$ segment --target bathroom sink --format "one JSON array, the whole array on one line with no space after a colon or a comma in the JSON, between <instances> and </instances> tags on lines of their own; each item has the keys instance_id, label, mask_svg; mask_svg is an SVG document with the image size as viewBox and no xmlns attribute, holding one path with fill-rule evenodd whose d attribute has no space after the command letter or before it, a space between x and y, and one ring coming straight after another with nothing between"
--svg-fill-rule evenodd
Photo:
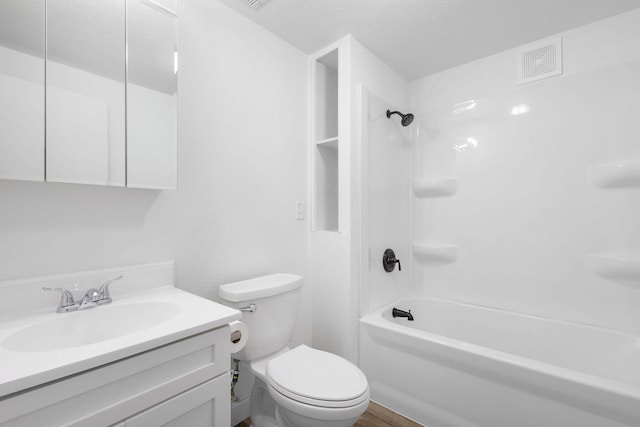
<instances>
[{"instance_id":1,"label":"bathroom sink","mask_svg":"<svg viewBox=\"0 0 640 427\"><path fill-rule=\"evenodd\" d=\"M53 287L59 287L82 280L86 283L100 283L106 274L102 272L93 274L91 281L83 276L79 280L77 274L35 278L0 284L0 386L0 404L3 397L124 359L217 329L222 336L227 331L219 329L242 317L239 311L179 289L170 284L174 279L173 262L166 262L120 269L109 273L108 278L122 274L126 278L112 290L113 303L66 313L56 313L56 297L42 291L43 284Z\"/></svg>"},{"instance_id":2,"label":"bathroom sink","mask_svg":"<svg viewBox=\"0 0 640 427\"><path fill-rule=\"evenodd\" d=\"M97 343L120 337L153 327L176 316L180 311L180 305L166 301L150 301L116 305L106 305L94 308L68 313L60 313L53 319L44 320L16 331L2 340L1 347L5 350L16 352L41 352L79 347Z\"/></svg>"}]
</instances>

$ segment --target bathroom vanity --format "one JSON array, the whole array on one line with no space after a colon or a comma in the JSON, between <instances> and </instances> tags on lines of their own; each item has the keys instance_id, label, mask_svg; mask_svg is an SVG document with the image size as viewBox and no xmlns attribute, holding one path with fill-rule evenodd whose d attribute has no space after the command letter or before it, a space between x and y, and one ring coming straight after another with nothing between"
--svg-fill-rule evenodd
<instances>
[{"instance_id":1,"label":"bathroom vanity","mask_svg":"<svg viewBox=\"0 0 640 427\"><path fill-rule=\"evenodd\" d=\"M58 285L69 281L69 275L0 283L0 396L0 426L64 425L69 426L148 426L153 425L226 426L230 425L229 376L230 344L230 323L241 318L240 312L180 290L173 286L173 263L160 263L115 270L84 273L73 278L79 285L121 274L125 276L112 288L113 303L68 313L55 313L58 295L37 290L38 285ZM23 313L11 313L6 301L21 292L26 295L39 295L38 306L50 305L44 313L39 307Z\"/></svg>"}]
</instances>

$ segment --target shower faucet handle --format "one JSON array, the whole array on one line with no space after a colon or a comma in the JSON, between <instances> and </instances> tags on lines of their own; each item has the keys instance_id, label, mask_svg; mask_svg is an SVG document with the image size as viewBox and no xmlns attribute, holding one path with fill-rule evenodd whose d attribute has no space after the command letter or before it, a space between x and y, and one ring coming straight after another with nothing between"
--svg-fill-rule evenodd
<instances>
[{"instance_id":1,"label":"shower faucet handle","mask_svg":"<svg viewBox=\"0 0 640 427\"><path fill-rule=\"evenodd\" d=\"M383 267L386 272L392 272L395 268L395 264L398 263L398 270L401 271L401 265L400 260L396 258L395 253L392 249L386 249L383 255Z\"/></svg>"}]
</instances>

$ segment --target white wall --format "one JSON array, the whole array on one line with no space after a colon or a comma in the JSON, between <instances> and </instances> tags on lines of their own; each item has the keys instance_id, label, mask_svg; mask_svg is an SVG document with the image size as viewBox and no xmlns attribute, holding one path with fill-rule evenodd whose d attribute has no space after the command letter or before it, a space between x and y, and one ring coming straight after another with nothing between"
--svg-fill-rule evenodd
<instances>
[{"instance_id":1,"label":"white wall","mask_svg":"<svg viewBox=\"0 0 640 427\"><path fill-rule=\"evenodd\" d=\"M640 331L640 228L640 189L637 181L628 188L600 189L588 178L590 166L640 161L638 138L640 51L640 10L628 13L563 33L564 75L520 86L516 85L516 50L511 50L411 82L411 104L420 122L421 140L414 153L416 178L459 177L459 191L451 197L427 199L414 202L414 241L449 243L459 246L458 260L452 264L421 266L415 278L425 294L632 331ZM618 275L617 280L608 280L593 272L603 260L592 255L600 253L612 254L609 275ZM454 104L473 99L477 107L456 115ZM511 115L513 106L528 105L531 111L521 115ZM478 145L462 147L470 136Z\"/></svg>"},{"instance_id":2,"label":"white wall","mask_svg":"<svg viewBox=\"0 0 640 427\"><path fill-rule=\"evenodd\" d=\"M170 259L176 259L177 286L200 295L214 298L221 283L279 271L306 275L306 221L295 221L295 201L306 199L306 55L214 0L182 0L179 20L180 60L179 87L179 162L178 191L152 191L65 184L0 181L0 275L2 279L116 266ZM310 342L309 300L306 293L296 337L297 342Z\"/></svg>"}]
</instances>

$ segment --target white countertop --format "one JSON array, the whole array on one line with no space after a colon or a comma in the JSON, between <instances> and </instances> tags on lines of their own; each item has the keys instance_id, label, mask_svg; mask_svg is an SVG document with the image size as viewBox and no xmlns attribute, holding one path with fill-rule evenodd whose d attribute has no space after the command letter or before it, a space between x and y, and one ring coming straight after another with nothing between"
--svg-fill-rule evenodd
<instances>
[{"instance_id":1,"label":"white countertop","mask_svg":"<svg viewBox=\"0 0 640 427\"><path fill-rule=\"evenodd\" d=\"M166 286L116 298L111 304L71 313L55 313L55 306L51 307L51 312L33 314L11 318L4 318L0 323L0 398L13 393L127 357L196 334L225 325L232 321L241 319L241 313L236 310L194 295L171 286ZM16 351L5 348L2 344L8 337L20 330L41 322L56 320L62 316L72 316L85 312L121 305L145 303L146 302L168 302L179 306L178 312L168 319L141 330L91 344L62 349L46 351Z\"/></svg>"}]
</instances>

